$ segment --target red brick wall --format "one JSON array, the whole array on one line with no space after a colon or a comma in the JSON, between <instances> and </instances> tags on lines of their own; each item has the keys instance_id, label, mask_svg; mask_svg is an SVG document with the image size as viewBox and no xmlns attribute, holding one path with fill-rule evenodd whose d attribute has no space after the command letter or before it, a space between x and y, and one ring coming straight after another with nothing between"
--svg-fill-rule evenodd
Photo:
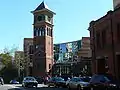
<instances>
[{"instance_id":1,"label":"red brick wall","mask_svg":"<svg viewBox=\"0 0 120 90\"><path fill-rule=\"evenodd\" d=\"M95 59L94 56L96 57L103 56L108 56L108 60L107 63L109 67L110 71L111 74L112 72L112 75L116 75L115 74L114 72L118 70L113 70L118 68L116 67L115 69L116 61L114 58L116 50L118 52L120 52L120 48L118 42L117 34L116 29L117 31L116 23L120 22L120 10L116 10L118 11L115 11L112 13L113 15L114 16L110 17L110 13L109 13L97 20L93 23L91 23L89 28L90 32L91 48L93 53L92 54L93 59ZM107 33L106 36L106 44L104 48L98 48L96 44L96 32L100 32L100 36L101 35L101 31L104 30L105 28ZM97 70L97 64L96 62L95 64L96 60L92 60L93 64L92 62L93 69L93 73L98 73L99 70ZM113 51L112 45L112 41L111 26L111 17L112 19L112 27L113 33L114 39L113 37L114 45L114 49ZM101 66L98 67L101 68ZM94 33L93 31L94 29ZM95 48L94 46L95 44Z\"/></svg>"}]
</instances>

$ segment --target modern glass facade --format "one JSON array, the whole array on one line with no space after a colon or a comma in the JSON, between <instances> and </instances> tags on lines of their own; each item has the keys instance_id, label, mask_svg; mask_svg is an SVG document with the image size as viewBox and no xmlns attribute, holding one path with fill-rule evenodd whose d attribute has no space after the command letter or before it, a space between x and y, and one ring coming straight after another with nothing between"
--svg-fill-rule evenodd
<instances>
[{"instance_id":1,"label":"modern glass facade","mask_svg":"<svg viewBox=\"0 0 120 90\"><path fill-rule=\"evenodd\" d=\"M55 63L69 62L73 62L75 60L74 57L76 53L81 47L81 40L78 40L76 41L64 43L54 44L54 57Z\"/></svg>"}]
</instances>

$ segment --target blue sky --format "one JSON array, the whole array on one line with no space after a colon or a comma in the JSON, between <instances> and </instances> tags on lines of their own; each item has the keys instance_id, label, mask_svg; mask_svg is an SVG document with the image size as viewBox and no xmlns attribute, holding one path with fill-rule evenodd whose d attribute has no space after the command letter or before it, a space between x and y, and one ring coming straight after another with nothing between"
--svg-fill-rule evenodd
<instances>
[{"instance_id":1,"label":"blue sky","mask_svg":"<svg viewBox=\"0 0 120 90\"><path fill-rule=\"evenodd\" d=\"M101 17L107 13L107 11L111 10L113 9L113 5L112 0L44 0L50 9L54 11L56 14L54 17L54 43L60 43L74 41L81 39L83 37L89 36L88 28L90 20L95 20ZM5 47L10 48L16 46L14 47L19 47L19 50L23 50L23 39L26 38L32 38L33 36L33 25L32 27L33 21L33 16L30 12L34 10L43 0L1 0L0 5L0 46L0 50L4 49Z\"/></svg>"}]
</instances>

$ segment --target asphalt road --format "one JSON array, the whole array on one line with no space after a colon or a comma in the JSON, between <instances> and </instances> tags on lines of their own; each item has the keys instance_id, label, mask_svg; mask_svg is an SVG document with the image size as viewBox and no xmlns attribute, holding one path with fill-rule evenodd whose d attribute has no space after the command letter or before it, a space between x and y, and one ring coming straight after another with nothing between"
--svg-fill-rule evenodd
<instances>
[{"instance_id":1,"label":"asphalt road","mask_svg":"<svg viewBox=\"0 0 120 90\"><path fill-rule=\"evenodd\" d=\"M9 84L3 84L5 85L0 85L0 90L13 90L14 86Z\"/></svg>"},{"instance_id":2,"label":"asphalt road","mask_svg":"<svg viewBox=\"0 0 120 90\"><path fill-rule=\"evenodd\" d=\"M21 84L3 84L5 85L0 85L0 90L69 90L66 88L62 88L48 87L48 86L43 84L39 84L37 88L33 87L34 88L23 88Z\"/></svg>"}]
</instances>

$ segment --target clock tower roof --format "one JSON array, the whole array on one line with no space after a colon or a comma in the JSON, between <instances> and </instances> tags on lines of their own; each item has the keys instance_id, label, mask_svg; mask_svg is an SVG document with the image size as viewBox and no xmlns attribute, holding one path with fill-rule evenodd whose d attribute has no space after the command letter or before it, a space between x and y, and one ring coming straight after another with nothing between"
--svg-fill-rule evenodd
<instances>
[{"instance_id":1,"label":"clock tower roof","mask_svg":"<svg viewBox=\"0 0 120 90\"><path fill-rule=\"evenodd\" d=\"M46 5L44 1L34 10L36 11L44 9L48 9L49 10L48 6Z\"/></svg>"},{"instance_id":2,"label":"clock tower roof","mask_svg":"<svg viewBox=\"0 0 120 90\"><path fill-rule=\"evenodd\" d=\"M51 11L45 3L44 1L33 11L31 12L33 13L46 10L47 11L53 14L56 14L52 11Z\"/></svg>"}]
</instances>

